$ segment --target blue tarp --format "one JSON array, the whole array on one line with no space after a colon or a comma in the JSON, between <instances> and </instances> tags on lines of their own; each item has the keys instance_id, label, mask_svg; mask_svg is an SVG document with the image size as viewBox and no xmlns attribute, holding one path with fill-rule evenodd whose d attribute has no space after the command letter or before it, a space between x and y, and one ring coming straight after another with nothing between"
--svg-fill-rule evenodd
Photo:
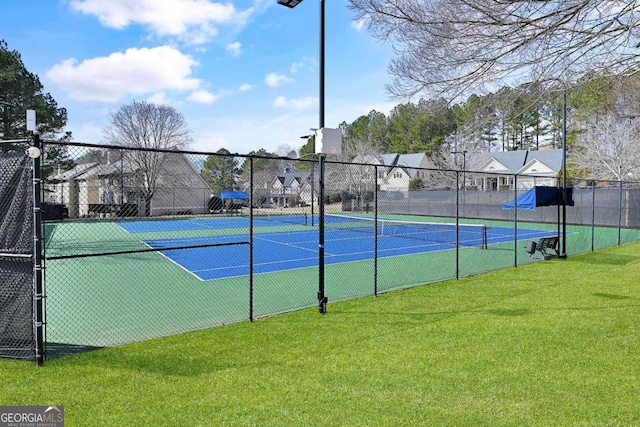
<instances>
[{"instance_id":1,"label":"blue tarp","mask_svg":"<svg viewBox=\"0 0 640 427\"><path fill-rule=\"evenodd\" d=\"M515 201L513 200L503 205L503 209L514 209L516 202L519 209L535 210L536 207L541 206L549 206L562 205L564 189L563 188L540 186L536 186L519 196ZM572 195L573 188L569 187L567 189L567 206L574 206Z\"/></svg>"},{"instance_id":2,"label":"blue tarp","mask_svg":"<svg viewBox=\"0 0 640 427\"><path fill-rule=\"evenodd\" d=\"M249 195L245 192L237 191L221 191L219 195L220 199L226 200L227 199L249 199Z\"/></svg>"}]
</instances>

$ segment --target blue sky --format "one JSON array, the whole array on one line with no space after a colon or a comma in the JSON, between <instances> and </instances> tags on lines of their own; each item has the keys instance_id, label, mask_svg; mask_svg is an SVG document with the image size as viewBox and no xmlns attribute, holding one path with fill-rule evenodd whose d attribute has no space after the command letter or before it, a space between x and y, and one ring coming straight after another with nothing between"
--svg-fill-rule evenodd
<instances>
[{"instance_id":1,"label":"blue sky","mask_svg":"<svg viewBox=\"0 0 640 427\"><path fill-rule=\"evenodd\" d=\"M222 147L239 154L263 148L273 152L283 151L287 147L298 148L305 142L299 138L318 126L319 32L319 0L305 0L294 9L283 7L274 0L29 0L3 2L0 18L0 38L6 41L10 49L19 51L28 70L38 75L45 88L68 113L68 127L77 142L99 143L110 112L134 100L168 104L184 115L195 140L190 149L215 152ZM325 127L336 127L343 121L349 123L374 109L387 114L395 104L390 101L383 85L389 80L387 68L392 52L391 46L378 44L354 18L345 0L325 0L326 24Z\"/></svg>"}]
</instances>

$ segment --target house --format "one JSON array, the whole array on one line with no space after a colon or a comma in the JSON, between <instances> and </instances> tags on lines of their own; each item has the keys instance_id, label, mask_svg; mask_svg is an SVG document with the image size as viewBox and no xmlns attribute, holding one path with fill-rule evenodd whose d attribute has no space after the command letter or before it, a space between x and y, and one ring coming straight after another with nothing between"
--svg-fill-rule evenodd
<instances>
[{"instance_id":1,"label":"house","mask_svg":"<svg viewBox=\"0 0 640 427\"><path fill-rule=\"evenodd\" d=\"M79 164L64 172L58 171L58 173L49 178L46 188L48 196L46 202L49 203L63 205L67 207L69 217L78 217L80 208L79 203L79 182L77 178L93 168L97 167L99 164L95 162Z\"/></svg>"},{"instance_id":2,"label":"house","mask_svg":"<svg viewBox=\"0 0 640 427\"><path fill-rule=\"evenodd\" d=\"M183 154L166 152L156 171L155 190L150 200L145 200L143 184L143 172L134 160L126 156L115 161L106 163L93 163L76 166L70 170L51 177L49 186L52 191L51 202L66 204L68 208L69 217L104 216L126 216L163 215L208 212L208 202L212 196L210 188Z\"/></svg>"},{"instance_id":3,"label":"house","mask_svg":"<svg viewBox=\"0 0 640 427\"><path fill-rule=\"evenodd\" d=\"M393 153L389 153L375 156L373 155L357 156L352 162L356 164L360 163L372 165L380 165L377 167L376 188L380 191L408 191L412 180L419 178L426 184L435 177L432 171L425 169L434 168L433 163L426 154L422 153L403 154ZM369 172L361 174L361 180L366 182L369 180L373 189L373 177Z\"/></svg>"},{"instance_id":4,"label":"house","mask_svg":"<svg viewBox=\"0 0 640 427\"><path fill-rule=\"evenodd\" d=\"M562 166L562 149L553 150L517 151L486 153L477 153L469 155L462 179L467 188L486 190L496 190L514 188L514 175L518 175L518 189L527 189L537 186L555 186ZM365 164L378 166L376 183L378 191L401 192L409 191L411 182L417 178L421 179L421 188L445 188L451 186L451 173L438 172L438 168L428 156L422 153L410 154L389 153L376 156L372 155L357 156L352 163L361 165L362 170L359 174L360 181L373 187L374 182L369 167L365 170Z\"/></svg>"},{"instance_id":5,"label":"house","mask_svg":"<svg viewBox=\"0 0 640 427\"><path fill-rule=\"evenodd\" d=\"M529 189L535 186L557 186L559 173L562 169L562 162L563 150L559 149L539 150L529 151L525 150L489 153L479 153L469 156L468 172L465 179L467 187L471 187L484 190L514 189L514 175L517 175L517 183L518 189ZM485 172L488 174L479 174L475 172Z\"/></svg>"},{"instance_id":6,"label":"house","mask_svg":"<svg viewBox=\"0 0 640 427\"><path fill-rule=\"evenodd\" d=\"M316 192L312 180L311 172L285 172L274 177L270 184L270 191L266 197L265 204L269 206L282 207L288 207L297 206L302 204L309 205L318 203Z\"/></svg>"},{"instance_id":7,"label":"house","mask_svg":"<svg viewBox=\"0 0 640 427\"><path fill-rule=\"evenodd\" d=\"M434 166L426 154L422 153L416 154L399 154L394 162L390 167L379 188L385 191L406 191L410 189L410 183L414 178L419 178L425 183L432 177L430 172L426 169Z\"/></svg>"}]
</instances>

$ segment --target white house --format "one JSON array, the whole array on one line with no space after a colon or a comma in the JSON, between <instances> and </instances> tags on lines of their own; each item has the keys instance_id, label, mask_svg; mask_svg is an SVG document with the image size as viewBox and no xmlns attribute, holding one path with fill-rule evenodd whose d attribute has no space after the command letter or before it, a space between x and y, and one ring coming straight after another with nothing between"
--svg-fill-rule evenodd
<instances>
[{"instance_id":1,"label":"white house","mask_svg":"<svg viewBox=\"0 0 640 427\"><path fill-rule=\"evenodd\" d=\"M435 167L427 155L423 153L404 154L392 153L389 153L376 156L357 156L352 163L365 163L373 165L380 165L377 169L377 190L382 191L408 191L411 181L416 178L422 179L423 183L427 183L435 177L432 171L426 169ZM374 180L371 176L369 179Z\"/></svg>"},{"instance_id":2,"label":"white house","mask_svg":"<svg viewBox=\"0 0 640 427\"><path fill-rule=\"evenodd\" d=\"M316 206L318 202L316 193L317 189L314 188L310 172L285 172L274 177L270 185L271 190L267 197L267 203L269 206L282 207L292 207L302 204L311 205L312 203Z\"/></svg>"},{"instance_id":3,"label":"white house","mask_svg":"<svg viewBox=\"0 0 640 427\"><path fill-rule=\"evenodd\" d=\"M514 175L517 175L517 181L518 189L529 189L535 186L557 186L558 175L562 168L562 162L563 150L559 149L551 150L537 150L531 151L523 150L502 152L473 154L469 156L469 166L466 175L466 186L473 186L481 190L514 189ZM487 174L476 173L485 171Z\"/></svg>"},{"instance_id":4,"label":"white house","mask_svg":"<svg viewBox=\"0 0 640 427\"><path fill-rule=\"evenodd\" d=\"M433 165L426 154L422 153L416 154L399 154L396 159L395 163L390 167L379 188L385 191L408 191L410 182L415 178L420 178L424 183L432 178L432 174L426 168L433 168Z\"/></svg>"}]
</instances>

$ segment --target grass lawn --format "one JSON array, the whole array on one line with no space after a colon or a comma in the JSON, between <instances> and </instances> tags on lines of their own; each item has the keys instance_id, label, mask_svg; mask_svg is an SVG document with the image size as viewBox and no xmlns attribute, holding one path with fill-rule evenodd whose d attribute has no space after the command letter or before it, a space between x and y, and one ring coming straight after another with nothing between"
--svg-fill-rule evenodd
<instances>
[{"instance_id":1,"label":"grass lawn","mask_svg":"<svg viewBox=\"0 0 640 427\"><path fill-rule=\"evenodd\" d=\"M67 426L418 426L640 426L640 244L632 244L559 260L553 260L373 297L329 304L326 317L310 309L264 319L254 323L246 322L52 360L39 369L33 362L0 360L0 405L64 405Z\"/></svg>"}]
</instances>

